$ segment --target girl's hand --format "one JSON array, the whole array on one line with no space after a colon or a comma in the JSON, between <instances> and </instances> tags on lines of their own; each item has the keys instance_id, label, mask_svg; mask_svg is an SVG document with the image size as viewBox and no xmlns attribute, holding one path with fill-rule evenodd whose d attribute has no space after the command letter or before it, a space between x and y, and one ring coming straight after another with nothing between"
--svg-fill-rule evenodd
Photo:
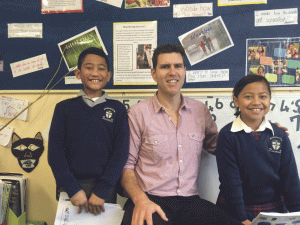
<instances>
[{"instance_id":1,"label":"girl's hand","mask_svg":"<svg viewBox=\"0 0 300 225\"><path fill-rule=\"evenodd\" d=\"M242 224L247 225L251 225L251 221L247 220L245 221L243 221Z\"/></svg>"}]
</instances>

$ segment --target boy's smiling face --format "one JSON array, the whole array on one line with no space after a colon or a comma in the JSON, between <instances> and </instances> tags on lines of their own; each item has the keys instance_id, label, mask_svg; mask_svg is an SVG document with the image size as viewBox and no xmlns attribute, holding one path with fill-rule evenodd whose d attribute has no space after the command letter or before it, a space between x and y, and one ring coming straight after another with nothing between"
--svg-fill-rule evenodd
<instances>
[{"instance_id":1,"label":"boy's smiling face","mask_svg":"<svg viewBox=\"0 0 300 225\"><path fill-rule=\"evenodd\" d=\"M84 92L91 98L98 97L102 96L102 90L110 79L112 74L108 70L106 62L104 58L94 54L88 54L84 59L80 69L76 69L74 72L76 77L81 80L84 87Z\"/></svg>"}]
</instances>

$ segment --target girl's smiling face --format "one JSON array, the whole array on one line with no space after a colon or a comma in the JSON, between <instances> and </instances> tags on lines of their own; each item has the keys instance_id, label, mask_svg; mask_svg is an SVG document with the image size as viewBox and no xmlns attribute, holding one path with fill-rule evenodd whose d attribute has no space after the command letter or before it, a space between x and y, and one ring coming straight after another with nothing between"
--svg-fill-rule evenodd
<instances>
[{"instance_id":1,"label":"girl's smiling face","mask_svg":"<svg viewBox=\"0 0 300 225\"><path fill-rule=\"evenodd\" d=\"M243 122L253 130L257 130L263 119L265 115L269 112L271 95L265 82L261 81L257 82L251 83L244 87L237 97L233 96L233 100L236 106L239 107L241 113L240 115Z\"/></svg>"}]
</instances>

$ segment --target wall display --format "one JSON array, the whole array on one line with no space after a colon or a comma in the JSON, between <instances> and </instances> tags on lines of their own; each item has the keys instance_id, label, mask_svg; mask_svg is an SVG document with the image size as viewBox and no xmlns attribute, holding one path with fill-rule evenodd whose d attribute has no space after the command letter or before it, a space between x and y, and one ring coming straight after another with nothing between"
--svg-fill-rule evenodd
<instances>
[{"instance_id":1,"label":"wall display","mask_svg":"<svg viewBox=\"0 0 300 225\"><path fill-rule=\"evenodd\" d=\"M255 26L269 26L288 25L298 24L298 8L293 8L291 9L285 9L269 10L265 10L255 11Z\"/></svg>"},{"instance_id":2,"label":"wall display","mask_svg":"<svg viewBox=\"0 0 300 225\"><path fill-rule=\"evenodd\" d=\"M218 0L218 6L230 6L239 5L256 4L267 4L267 0Z\"/></svg>"},{"instance_id":3,"label":"wall display","mask_svg":"<svg viewBox=\"0 0 300 225\"><path fill-rule=\"evenodd\" d=\"M39 163L39 159L42 154L44 150L43 140L42 135L39 131L34 138L25 138L21 139L16 133L13 133L12 138L12 144L11 149L12 153L18 160L19 164L24 171L29 173L33 171Z\"/></svg>"},{"instance_id":4,"label":"wall display","mask_svg":"<svg viewBox=\"0 0 300 225\"><path fill-rule=\"evenodd\" d=\"M121 8L123 0L97 0L97 1L105 3L113 6Z\"/></svg>"},{"instance_id":5,"label":"wall display","mask_svg":"<svg viewBox=\"0 0 300 225\"><path fill-rule=\"evenodd\" d=\"M274 122L278 122L283 126L288 128L289 135L298 168L298 172L300 175L300 138L299 140L300 132L300 95L272 95L270 111L265 118ZM215 157L209 154L203 153L199 176L200 196L212 202L216 202L219 191L219 184L217 168ZM234 116L235 106L232 100L232 96L214 96L203 97L199 96L194 98L206 104L211 114L213 119L217 123L218 131L227 124L237 118ZM127 109L131 106L146 98L146 97L125 98L121 97L116 99L121 100Z\"/></svg>"},{"instance_id":6,"label":"wall display","mask_svg":"<svg viewBox=\"0 0 300 225\"><path fill-rule=\"evenodd\" d=\"M300 59L299 48L300 38L295 37L293 38L280 38L258 39L247 39L246 47L247 51L246 75L258 75L265 76L268 81L269 81L271 86L300 86Z\"/></svg>"},{"instance_id":7,"label":"wall display","mask_svg":"<svg viewBox=\"0 0 300 225\"><path fill-rule=\"evenodd\" d=\"M124 0L126 1L125 8L129 9L134 8L138 8L155 7L166 7L170 6L170 1L172 0Z\"/></svg>"},{"instance_id":8,"label":"wall display","mask_svg":"<svg viewBox=\"0 0 300 225\"><path fill-rule=\"evenodd\" d=\"M13 77L15 78L16 77L30 73L49 68L49 66L46 54L43 54L38 56L32 57L31 58L16 62L10 64L11 69Z\"/></svg>"},{"instance_id":9,"label":"wall display","mask_svg":"<svg viewBox=\"0 0 300 225\"><path fill-rule=\"evenodd\" d=\"M85 49L89 47L97 47L103 49L103 51L107 54L108 54L103 43L99 33L97 27L94 27L90 29L73 37L66 40L58 44L60 51L70 72L75 69L76 69L79 55Z\"/></svg>"},{"instance_id":10,"label":"wall display","mask_svg":"<svg viewBox=\"0 0 300 225\"><path fill-rule=\"evenodd\" d=\"M0 117L7 118L13 118L17 115L24 109L28 106L28 100L23 100L17 99L10 97L4 96L0 96ZM28 111L28 109L27 109L22 113L16 118L24 121L27 121Z\"/></svg>"},{"instance_id":11,"label":"wall display","mask_svg":"<svg viewBox=\"0 0 300 225\"><path fill-rule=\"evenodd\" d=\"M41 5L23 0L12 0L8 1L0 1L0 36L2 57L5 61L0 78L0 90L44 90L57 69L62 54L57 44L69 39L90 29L96 27L100 34L108 54L110 65L115 65L114 23L136 23L140 21L157 21L157 45L161 45L166 43L181 44L178 37L204 25L220 17L224 23L228 32L225 36L229 34L234 45L214 55L213 48L216 48L212 39L212 46L205 45L199 46L191 44L187 46L189 58L186 62L187 70L193 71L200 70L230 69L229 80L221 80L213 82L195 82L185 83L183 87L188 89L209 88L232 88L237 81L245 74L246 39L257 38L298 37L298 24L294 24L275 26L255 26L255 22L263 24L262 16L267 20L267 15L262 15L255 19L255 12L270 10L275 14L280 10L284 13L291 12L299 7L299 0L294 1L290 0L274 0L270 1L260 0L214 0L207 2L175 0L169 1L168 7L160 6L154 6L164 2L157 0L132 0L128 1L123 0L124 6L130 2L139 8L139 10L119 8L121 1L83 1L84 13L65 13L41 14ZM46 53L50 69L34 71L27 75L14 78L10 67L11 63L17 62ZM43 23L43 38L8 38L8 24L25 23L37 23ZM107 84L106 89L155 89L156 85L137 85L133 82L126 82L118 80L116 85L113 78ZM59 82L53 90L81 89L82 85L74 79L70 79L65 82ZM62 63L58 74L54 80L55 83L74 66L76 66L76 59L74 59L74 65L69 67ZM150 7L139 7L138 3L142 3L147 6L147 2L155 5ZM297 14L289 14L284 17L296 18ZM61 6L65 1L52 0ZM226 3L230 5L220 7L217 3ZM113 67L111 67L113 76L117 76ZM221 34L216 37L220 40L224 39ZM108 3L110 2L116 3L116 7ZM202 51L204 46L207 54ZM138 35L133 30L132 35ZM141 53L142 46L138 49ZM73 4L73 0L67 1ZM137 62L141 64L142 60Z\"/></svg>"},{"instance_id":12,"label":"wall display","mask_svg":"<svg viewBox=\"0 0 300 225\"><path fill-rule=\"evenodd\" d=\"M8 25L8 29L7 34L8 32L8 38L43 38L43 24L41 23L11 23L9 24Z\"/></svg>"},{"instance_id":13,"label":"wall display","mask_svg":"<svg viewBox=\"0 0 300 225\"><path fill-rule=\"evenodd\" d=\"M42 14L61 13L68 13L83 12L83 0L58 0L60 1L54 0L41 0L41 4L42 8L41 7Z\"/></svg>"},{"instance_id":14,"label":"wall display","mask_svg":"<svg viewBox=\"0 0 300 225\"><path fill-rule=\"evenodd\" d=\"M213 16L213 3L197 3L195 4L174 4L173 7L173 17L175 18L194 17L204 17Z\"/></svg>"},{"instance_id":15,"label":"wall display","mask_svg":"<svg viewBox=\"0 0 300 225\"><path fill-rule=\"evenodd\" d=\"M0 145L7 147L9 147L13 131L13 127L7 126L2 130L0 130L0 140ZM3 127L2 123L1 125L0 123L0 129Z\"/></svg>"},{"instance_id":16,"label":"wall display","mask_svg":"<svg viewBox=\"0 0 300 225\"><path fill-rule=\"evenodd\" d=\"M152 58L153 49L155 49L157 45L157 21L151 21L149 22L140 22L132 23L134 22L124 23L114 23L114 75L113 77L114 85L127 85L131 84L138 85L144 85L155 84L155 83L151 76Z\"/></svg>"},{"instance_id":17,"label":"wall display","mask_svg":"<svg viewBox=\"0 0 300 225\"><path fill-rule=\"evenodd\" d=\"M234 45L229 33L221 17L218 17L178 37L186 53L191 65L198 63L212 56L233 46Z\"/></svg>"}]
</instances>

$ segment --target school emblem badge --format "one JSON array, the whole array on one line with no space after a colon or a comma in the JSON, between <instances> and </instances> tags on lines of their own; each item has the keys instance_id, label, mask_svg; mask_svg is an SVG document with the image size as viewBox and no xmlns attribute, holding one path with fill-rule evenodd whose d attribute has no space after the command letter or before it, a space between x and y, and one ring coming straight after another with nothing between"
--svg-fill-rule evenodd
<instances>
[{"instance_id":1,"label":"school emblem badge","mask_svg":"<svg viewBox=\"0 0 300 225\"><path fill-rule=\"evenodd\" d=\"M272 152L277 153L281 153L281 145L282 139L279 137L272 137L270 138L271 142L272 148L269 148L269 151Z\"/></svg>"},{"instance_id":2,"label":"school emblem badge","mask_svg":"<svg viewBox=\"0 0 300 225\"><path fill-rule=\"evenodd\" d=\"M106 108L104 109L105 113L105 114L106 115L101 118L107 121L112 122L113 122L113 117L115 113L115 110L111 108Z\"/></svg>"}]
</instances>

